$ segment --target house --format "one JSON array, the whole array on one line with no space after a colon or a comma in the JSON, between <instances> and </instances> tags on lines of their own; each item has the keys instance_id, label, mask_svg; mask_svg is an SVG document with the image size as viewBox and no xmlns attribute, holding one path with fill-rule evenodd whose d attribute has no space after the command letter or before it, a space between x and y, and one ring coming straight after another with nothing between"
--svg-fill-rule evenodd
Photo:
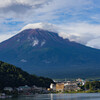
<instances>
[{"instance_id":1,"label":"house","mask_svg":"<svg viewBox=\"0 0 100 100\"><path fill-rule=\"evenodd\" d=\"M47 89L42 87L38 87L34 85L35 86L31 87L31 91L34 93L47 93Z\"/></svg>"},{"instance_id":2,"label":"house","mask_svg":"<svg viewBox=\"0 0 100 100\"><path fill-rule=\"evenodd\" d=\"M3 93L0 93L0 96L5 96L7 94Z\"/></svg>"},{"instance_id":3,"label":"house","mask_svg":"<svg viewBox=\"0 0 100 100\"><path fill-rule=\"evenodd\" d=\"M11 87L6 87L5 86L4 91L7 91L12 92L13 90L13 88Z\"/></svg>"},{"instance_id":4,"label":"house","mask_svg":"<svg viewBox=\"0 0 100 100\"><path fill-rule=\"evenodd\" d=\"M85 85L86 81L80 78L76 79L77 84L82 85L82 86Z\"/></svg>"},{"instance_id":5,"label":"house","mask_svg":"<svg viewBox=\"0 0 100 100\"><path fill-rule=\"evenodd\" d=\"M50 85L50 89L54 91L56 91L56 84L51 83Z\"/></svg>"},{"instance_id":6,"label":"house","mask_svg":"<svg viewBox=\"0 0 100 100\"><path fill-rule=\"evenodd\" d=\"M77 84L78 83L74 82L69 81L65 83L64 86L64 91L75 91L80 90L80 89Z\"/></svg>"},{"instance_id":7,"label":"house","mask_svg":"<svg viewBox=\"0 0 100 100\"><path fill-rule=\"evenodd\" d=\"M61 92L65 91L64 90L64 83L57 83L56 86L56 91Z\"/></svg>"},{"instance_id":8,"label":"house","mask_svg":"<svg viewBox=\"0 0 100 100\"><path fill-rule=\"evenodd\" d=\"M27 85L24 86L21 86L16 89L19 91L30 91L31 89L32 88Z\"/></svg>"}]
</instances>

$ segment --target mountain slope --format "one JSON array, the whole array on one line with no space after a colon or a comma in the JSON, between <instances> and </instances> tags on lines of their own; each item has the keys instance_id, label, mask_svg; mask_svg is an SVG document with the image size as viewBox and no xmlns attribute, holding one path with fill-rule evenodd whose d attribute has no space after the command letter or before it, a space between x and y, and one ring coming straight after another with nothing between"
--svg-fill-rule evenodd
<instances>
[{"instance_id":1,"label":"mountain slope","mask_svg":"<svg viewBox=\"0 0 100 100\"><path fill-rule=\"evenodd\" d=\"M57 33L52 32L40 29L26 29L28 30L24 30L15 36L5 41L0 44L0 60L2 60L20 67L26 71L39 75L46 76L53 78L76 78L80 77L84 78L89 77L100 77L100 72L99 74L100 68L100 50L95 49L84 46L80 44L74 42L70 42L68 39L64 39L61 37L59 37Z\"/></svg>"}]
</instances>

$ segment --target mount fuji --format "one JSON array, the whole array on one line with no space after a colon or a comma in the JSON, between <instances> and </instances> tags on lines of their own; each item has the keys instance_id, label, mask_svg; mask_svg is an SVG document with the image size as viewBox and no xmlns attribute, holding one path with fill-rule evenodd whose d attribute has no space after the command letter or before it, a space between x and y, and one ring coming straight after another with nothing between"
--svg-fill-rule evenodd
<instances>
[{"instance_id":1,"label":"mount fuji","mask_svg":"<svg viewBox=\"0 0 100 100\"><path fill-rule=\"evenodd\" d=\"M37 24L30 24L24 27L18 34L7 40L1 43L0 44L0 60L4 61L22 68L24 70L30 73L42 76L46 76L52 78L79 78L77 77L86 78L93 78L100 77L100 50L91 48L75 42L72 42L67 39L65 39L61 37L57 34L57 31L55 27L50 24L48 25L39 23Z\"/></svg>"}]
</instances>

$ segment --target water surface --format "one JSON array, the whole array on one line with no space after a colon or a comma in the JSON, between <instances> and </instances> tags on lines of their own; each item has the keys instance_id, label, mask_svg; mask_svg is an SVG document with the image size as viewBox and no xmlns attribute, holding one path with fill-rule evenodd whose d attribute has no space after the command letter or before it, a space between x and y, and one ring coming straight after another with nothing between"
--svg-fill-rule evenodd
<instances>
[{"instance_id":1,"label":"water surface","mask_svg":"<svg viewBox=\"0 0 100 100\"><path fill-rule=\"evenodd\" d=\"M76 94L48 94L36 95L33 97L21 97L10 99L5 99L8 100L100 100L100 93L80 93Z\"/></svg>"}]
</instances>

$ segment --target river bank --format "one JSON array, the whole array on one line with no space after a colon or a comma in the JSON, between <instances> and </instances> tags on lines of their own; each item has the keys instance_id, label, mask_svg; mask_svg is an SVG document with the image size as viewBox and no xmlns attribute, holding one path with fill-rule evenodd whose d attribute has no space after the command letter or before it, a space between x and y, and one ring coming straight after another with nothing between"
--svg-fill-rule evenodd
<instances>
[{"instance_id":1,"label":"river bank","mask_svg":"<svg viewBox=\"0 0 100 100\"><path fill-rule=\"evenodd\" d=\"M50 92L54 94L60 94L58 93L62 94L65 93L65 94L69 93L67 94L79 93L100 93L100 90L89 90L83 91L85 90L82 90L78 91L70 91L58 92Z\"/></svg>"}]
</instances>

